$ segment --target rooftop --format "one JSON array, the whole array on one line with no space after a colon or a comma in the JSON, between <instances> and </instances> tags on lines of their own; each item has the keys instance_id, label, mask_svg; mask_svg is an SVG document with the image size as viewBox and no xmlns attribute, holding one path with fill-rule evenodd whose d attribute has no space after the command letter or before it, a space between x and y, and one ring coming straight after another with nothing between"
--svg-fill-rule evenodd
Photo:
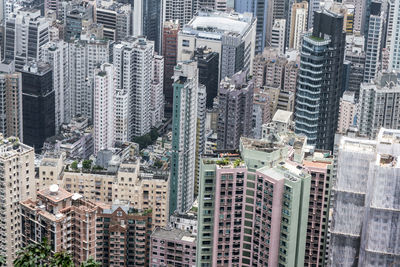
<instances>
[{"instance_id":1,"label":"rooftop","mask_svg":"<svg viewBox=\"0 0 400 267\"><path fill-rule=\"evenodd\" d=\"M190 242L194 244L196 243L196 238L189 233L189 232L178 229L172 228L156 228L152 235L152 238L165 239L163 240L172 241L179 241Z\"/></svg>"},{"instance_id":2,"label":"rooftop","mask_svg":"<svg viewBox=\"0 0 400 267\"><path fill-rule=\"evenodd\" d=\"M74 194L69 192L55 184L52 185L42 190L38 191L38 195L40 195L54 202L59 202L72 197Z\"/></svg>"},{"instance_id":3,"label":"rooftop","mask_svg":"<svg viewBox=\"0 0 400 267\"><path fill-rule=\"evenodd\" d=\"M278 109L275 114L272 120L272 121L285 123L288 124L291 120L293 114L292 112Z\"/></svg>"}]
</instances>

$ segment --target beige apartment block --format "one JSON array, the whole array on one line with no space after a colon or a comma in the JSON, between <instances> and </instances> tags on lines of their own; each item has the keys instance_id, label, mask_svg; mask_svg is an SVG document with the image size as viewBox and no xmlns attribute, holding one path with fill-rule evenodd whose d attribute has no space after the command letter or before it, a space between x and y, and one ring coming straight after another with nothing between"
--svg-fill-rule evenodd
<instances>
[{"instance_id":1,"label":"beige apartment block","mask_svg":"<svg viewBox=\"0 0 400 267\"><path fill-rule=\"evenodd\" d=\"M21 244L21 226L19 212L19 202L27 197L35 199L35 180L34 157L34 152L33 148L19 142L18 138L14 137L10 137L6 139L0 133L0 223L0 255L4 256L8 266L12 266L12 263Z\"/></svg>"}]
</instances>

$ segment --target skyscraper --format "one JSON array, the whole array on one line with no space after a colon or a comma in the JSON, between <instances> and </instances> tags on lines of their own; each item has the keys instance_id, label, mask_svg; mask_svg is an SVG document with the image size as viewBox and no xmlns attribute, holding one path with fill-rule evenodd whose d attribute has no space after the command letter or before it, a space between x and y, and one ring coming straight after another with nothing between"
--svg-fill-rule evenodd
<instances>
[{"instance_id":1,"label":"skyscraper","mask_svg":"<svg viewBox=\"0 0 400 267\"><path fill-rule=\"evenodd\" d=\"M152 74L153 78L152 82L150 102L151 122L151 127L157 127L161 124L164 117L164 97L163 92L164 70L164 58L158 55L154 55L152 64L153 64Z\"/></svg>"},{"instance_id":2,"label":"skyscraper","mask_svg":"<svg viewBox=\"0 0 400 267\"><path fill-rule=\"evenodd\" d=\"M267 38L269 38L271 33L271 29L273 24L272 11L272 1L256 0L257 1L249 0L234 0L234 7L235 11L242 13L247 12L253 13L253 16L257 18L256 32L255 49L255 53L261 53L267 44Z\"/></svg>"},{"instance_id":3,"label":"skyscraper","mask_svg":"<svg viewBox=\"0 0 400 267\"><path fill-rule=\"evenodd\" d=\"M391 25L393 25L392 34L390 38L390 50L389 69L392 70L399 70L400 68L400 43L397 41L400 35L400 2L398 1L394 1L394 5L391 6L391 14L393 14Z\"/></svg>"},{"instance_id":4,"label":"skyscraper","mask_svg":"<svg viewBox=\"0 0 400 267\"><path fill-rule=\"evenodd\" d=\"M48 137L54 136L55 132L55 92L53 86L53 81L52 68L48 63L38 62L33 62L23 67L22 74L23 125L23 142L33 147L38 154L42 150L43 144Z\"/></svg>"},{"instance_id":5,"label":"skyscraper","mask_svg":"<svg viewBox=\"0 0 400 267\"><path fill-rule=\"evenodd\" d=\"M313 32L304 36L301 51L301 59L297 89L296 94L295 119L295 133L306 135L309 144L314 145L318 148L329 150L333 148L334 141L334 137L337 126L339 103L342 91L343 69L343 62L345 47L345 33L343 30L343 15L325 10L315 12Z\"/></svg>"},{"instance_id":6,"label":"skyscraper","mask_svg":"<svg viewBox=\"0 0 400 267\"><path fill-rule=\"evenodd\" d=\"M370 5L370 11L368 33L366 43L365 55L364 82L369 82L375 78L380 68L380 62L382 50L382 39L384 27L384 16L385 14L382 9L382 3L378 0L373 0Z\"/></svg>"},{"instance_id":7,"label":"skyscraper","mask_svg":"<svg viewBox=\"0 0 400 267\"><path fill-rule=\"evenodd\" d=\"M285 52L286 44L285 40L286 36L286 20L284 19L278 19L274 21L274 24L271 31L271 40L270 45L271 47L278 48L278 50L282 56Z\"/></svg>"},{"instance_id":8,"label":"skyscraper","mask_svg":"<svg viewBox=\"0 0 400 267\"><path fill-rule=\"evenodd\" d=\"M170 215L176 211L181 212L186 212L192 205L194 198L195 164L196 154L197 113L198 97L198 74L197 63L194 61L180 63L176 66L174 76L174 96L172 126L172 152L171 165L170 188L170 201L169 205Z\"/></svg>"},{"instance_id":9,"label":"skyscraper","mask_svg":"<svg viewBox=\"0 0 400 267\"><path fill-rule=\"evenodd\" d=\"M346 45L345 60L350 63L350 67L348 79L348 86L347 90L354 92L355 96L355 100L358 100L360 92L360 86L363 81L364 77L365 59L366 56L364 46L364 37L360 35L346 35Z\"/></svg>"},{"instance_id":10,"label":"skyscraper","mask_svg":"<svg viewBox=\"0 0 400 267\"><path fill-rule=\"evenodd\" d=\"M48 22L45 18L40 16L40 10L30 9L23 9L11 14L7 19L5 24L4 45L4 58L7 60L15 60L15 70L22 70L23 66L29 61L39 61L42 57L42 48L49 40L48 30L49 26Z\"/></svg>"},{"instance_id":11,"label":"skyscraper","mask_svg":"<svg viewBox=\"0 0 400 267\"><path fill-rule=\"evenodd\" d=\"M108 1L99 1L99 3L96 7L96 22L104 26L104 37L110 40L115 41L119 41L130 35L131 35L132 23L132 15L131 6L128 4L123 4L118 2Z\"/></svg>"},{"instance_id":12,"label":"skyscraper","mask_svg":"<svg viewBox=\"0 0 400 267\"><path fill-rule=\"evenodd\" d=\"M218 137L217 142L217 147L224 150L231 149L238 149L241 136L251 136L252 130L251 120L253 108L253 100L254 84L253 80L248 80L247 76L245 72L238 72L230 78L226 78L221 81L218 94L218 116L217 133Z\"/></svg>"},{"instance_id":13,"label":"skyscraper","mask_svg":"<svg viewBox=\"0 0 400 267\"><path fill-rule=\"evenodd\" d=\"M301 40L302 36L307 30L307 26L308 6L308 2L304 1L299 3L294 3L292 9L291 14L290 33L289 44L289 48L292 48L296 50L300 50L301 44Z\"/></svg>"},{"instance_id":14,"label":"skyscraper","mask_svg":"<svg viewBox=\"0 0 400 267\"><path fill-rule=\"evenodd\" d=\"M0 220L2 227L0 227L0 255L4 256L8 267L14 266L12 263L17 255L17 251L20 249L22 240L21 237L21 219L19 211L20 207L19 202L23 200L27 197L35 198L35 157L35 153L33 148L19 142L19 140L13 137L7 139L0 137L1 142L0 147L0 170L2 173L1 185L0 190L3 203L0 212Z\"/></svg>"},{"instance_id":15,"label":"skyscraper","mask_svg":"<svg viewBox=\"0 0 400 267\"><path fill-rule=\"evenodd\" d=\"M400 131L381 128L376 140L367 140L359 138L341 137L338 143L337 168L337 176L332 189L334 197L332 220L330 231L331 238L330 242L329 261L330 266L396 266L400 257L398 237L398 219L399 211L398 192L400 169L398 158L400 149L399 141Z\"/></svg>"},{"instance_id":16,"label":"skyscraper","mask_svg":"<svg viewBox=\"0 0 400 267\"><path fill-rule=\"evenodd\" d=\"M14 136L17 137L22 141L23 139L23 119L22 112L23 108L22 97L22 78L21 73L17 72L13 73L1 73L0 77L0 131L4 137Z\"/></svg>"},{"instance_id":17,"label":"skyscraper","mask_svg":"<svg viewBox=\"0 0 400 267\"><path fill-rule=\"evenodd\" d=\"M115 114L116 108L115 89L114 66L108 63L103 63L100 67L95 69L94 76L94 112L93 116L94 132L94 154L103 149L109 149L113 147L115 142Z\"/></svg>"},{"instance_id":18,"label":"skyscraper","mask_svg":"<svg viewBox=\"0 0 400 267\"><path fill-rule=\"evenodd\" d=\"M129 110L128 139L130 140L135 137L144 135L150 132L151 126L151 97L153 78L154 46L153 42L149 41L142 37L138 38L130 37L113 45L113 63L115 70L116 88L127 90L129 97Z\"/></svg>"},{"instance_id":19,"label":"skyscraper","mask_svg":"<svg viewBox=\"0 0 400 267\"><path fill-rule=\"evenodd\" d=\"M385 73L379 73L376 79L370 83L365 83L361 84L360 97L357 118L358 116L357 124L360 134L373 138L377 135L380 128L383 127L393 129L400 129L400 72L387 72Z\"/></svg>"},{"instance_id":20,"label":"skyscraper","mask_svg":"<svg viewBox=\"0 0 400 267\"><path fill-rule=\"evenodd\" d=\"M192 18L195 5L195 1L191 0L164 0L164 4L163 21L178 21L181 27L189 22Z\"/></svg>"},{"instance_id":21,"label":"skyscraper","mask_svg":"<svg viewBox=\"0 0 400 267\"><path fill-rule=\"evenodd\" d=\"M161 54L162 44L162 37L163 13L162 15L163 7L163 1L157 0L143 0L142 6L143 10L143 20L142 18L143 35L149 40L154 42L154 46L155 50L158 54Z\"/></svg>"}]
</instances>

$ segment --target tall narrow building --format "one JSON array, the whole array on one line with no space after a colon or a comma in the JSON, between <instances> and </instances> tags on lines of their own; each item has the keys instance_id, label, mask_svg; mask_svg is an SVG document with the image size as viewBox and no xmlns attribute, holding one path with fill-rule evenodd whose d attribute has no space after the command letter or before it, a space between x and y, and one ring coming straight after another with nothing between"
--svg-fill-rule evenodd
<instances>
[{"instance_id":1,"label":"tall narrow building","mask_svg":"<svg viewBox=\"0 0 400 267\"><path fill-rule=\"evenodd\" d=\"M179 25L181 26L185 25L192 19L195 5L195 1L191 0L164 0L164 5L163 10L164 8L163 17L164 15L163 21L178 21Z\"/></svg>"},{"instance_id":2,"label":"tall narrow building","mask_svg":"<svg viewBox=\"0 0 400 267\"><path fill-rule=\"evenodd\" d=\"M252 130L251 120L253 108L253 98L254 84L253 80L249 80L245 72L238 72L230 78L226 78L221 81L218 96L218 112L217 135L218 135L217 144L218 149L238 149L241 136L251 136Z\"/></svg>"},{"instance_id":3,"label":"tall narrow building","mask_svg":"<svg viewBox=\"0 0 400 267\"><path fill-rule=\"evenodd\" d=\"M32 62L29 64L24 66L22 73L22 89L23 111L23 139L26 144L34 147L36 153L38 153L42 150L43 144L47 138L55 135L55 94L53 86L53 81L52 68L48 63L38 62Z\"/></svg>"},{"instance_id":4,"label":"tall narrow building","mask_svg":"<svg viewBox=\"0 0 400 267\"><path fill-rule=\"evenodd\" d=\"M295 118L295 133L306 135L309 144L321 149L332 150L334 143L334 137L337 126L340 97L342 93L343 73L343 63L345 47L345 33L343 30L343 15L325 10L315 12L313 32L304 36L301 51L301 58L298 83L296 93Z\"/></svg>"},{"instance_id":5,"label":"tall narrow building","mask_svg":"<svg viewBox=\"0 0 400 267\"><path fill-rule=\"evenodd\" d=\"M391 17L392 33L390 37L390 51L389 66L389 70L400 70L400 43L397 41L400 36L400 2L398 1L394 1L394 2L391 6L391 10L390 14L392 15Z\"/></svg>"},{"instance_id":6,"label":"tall narrow building","mask_svg":"<svg viewBox=\"0 0 400 267\"><path fill-rule=\"evenodd\" d=\"M289 43L288 47L296 50L300 50L301 44L302 36L307 30L307 26L308 6L308 2L304 1L303 2L295 3L293 4L291 13L290 34Z\"/></svg>"},{"instance_id":7,"label":"tall narrow building","mask_svg":"<svg viewBox=\"0 0 400 267\"><path fill-rule=\"evenodd\" d=\"M105 149L109 149L113 147L115 142L115 92L115 85L114 68L112 64L107 63L103 63L99 68L95 69L94 78L94 118L93 122L94 126L94 151L95 155L99 151Z\"/></svg>"},{"instance_id":8,"label":"tall narrow building","mask_svg":"<svg viewBox=\"0 0 400 267\"><path fill-rule=\"evenodd\" d=\"M198 96L198 70L196 61L180 63L176 66L174 76L174 96L172 126L172 149L171 168L169 202L170 215L176 211L184 213L191 207L194 199L194 190L196 155L197 114Z\"/></svg>"},{"instance_id":9,"label":"tall narrow building","mask_svg":"<svg viewBox=\"0 0 400 267\"><path fill-rule=\"evenodd\" d=\"M22 95L22 77L20 72L16 72L14 73L0 73L0 127L0 131L3 135L5 137L13 136L17 137L23 142L23 116L22 112L23 108Z\"/></svg>"}]
</instances>

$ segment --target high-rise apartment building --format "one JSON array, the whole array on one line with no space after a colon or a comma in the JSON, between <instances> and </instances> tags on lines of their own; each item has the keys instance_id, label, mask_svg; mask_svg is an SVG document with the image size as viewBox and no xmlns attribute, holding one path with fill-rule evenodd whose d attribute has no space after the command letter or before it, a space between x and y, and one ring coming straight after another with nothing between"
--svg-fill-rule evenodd
<instances>
[{"instance_id":1,"label":"high-rise apartment building","mask_svg":"<svg viewBox=\"0 0 400 267\"><path fill-rule=\"evenodd\" d=\"M102 205L97 213L96 234L96 261L101 263L104 266L150 266L150 237L152 233L153 226L152 219L152 210L141 210L135 209L135 206L128 202L116 201L110 205Z\"/></svg>"},{"instance_id":2,"label":"high-rise apartment building","mask_svg":"<svg viewBox=\"0 0 400 267\"><path fill-rule=\"evenodd\" d=\"M315 12L320 10L322 6L321 4L323 3L320 3L324 1L320 0L310 0L309 3L308 13L308 17L307 22L308 20L307 27L308 25L308 30L312 29L314 24L314 18Z\"/></svg>"},{"instance_id":3,"label":"high-rise apartment building","mask_svg":"<svg viewBox=\"0 0 400 267\"><path fill-rule=\"evenodd\" d=\"M294 3L292 7L291 13L290 34L289 43L288 47L296 50L300 50L301 44L302 36L307 30L308 5L308 1L304 1L302 2Z\"/></svg>"},{"instance_id":4,"label":"high-rise apartment building","mask_svg":"<svg viewBox=\"0 0 400 267\"><path fill-rule=\"evenodd\" d=\"M115 142L115 117L116 105L114 69L113 65L108 63L103 63L99 68L95 69L94 76L94 110L93 114L94 136L94 151L95 155L99 151L105 149L109 149L113 147Z\"/></svg>"},{"instance_id":5,"label":"high-rise apartment building","mask_svg":"<svg viewBox=\"0 0 400 267\"><path fill-rule=\"evenodd\" d=\"M164 97L163 93L164 71L164 58L158 55L154 55L153 60L153 67L152 74L153 78L152 83L150 101L151 123L151 127L157 127L161 124L164 117Z\"/></svg>"},{"instance_id":6,"label":"high-rise apartment building","mask_svg":"<svg viewBox=\"0 0 400 267\"><path fill-rule=\"evenodd\" d=\"M150 132L151 126L151 97L153 78L154 50L154 43L143 38L130 37L113 45L113 63L115 70L116 88L128 91L129 97L129 108L128 139L144 135Z\"/></svg>"},{"instance_id":7,"label":"high-rise apartment building","mask_svg":"<svg viewBox=\"0 0 400 267\"><path fill-rule=\"evenodd\" d=\"M178 50L177 61L183 61L190 60L195 52L198 48L206 46L219 54L219 80L229 77L242 70L250 74L252 70L255 51L256 23L256 19L251 13L243 13L245 14L231 12L229 13L213 11L202 11L187 24L184 26L178 35Z\"/></svg>"},{"instance_id":8,"label":"high-rise apartment building","mask_svg":"<svg viewBox=\"0 0 400 267\"><path fill-rule=\"evenodd\" d=\"M69 68L70 70L68 51L68 43L61 40L60 41L50 42L45 45L43 51L44 56L43 61L50 63L53 69L53 86L55 93L55 132L57 135L60 131L61 124L69 122L71 118L70 102L71 100L70 81L69 77L70 75Z\"/></svg>"},{"instance_id":9,"label":"high-rise apartment building","mask_svg":"<svg viewBox=\"0 0 400 267\"><path fill-rule=\"evenodd\" d=\"M128 131L129 127L128 128L129 118L129 95L127 90L119 89L115 91L115 102L116 100L115 109L115 139L116 143L123 143L129 141L128 135Z\"/></svg>"},{"instance_id":10,"label":"high-rise apartment building","mask_svg":"<svg viewBox=\"0 0 400 267\"><path fill-rule=\"evenodd\" d=\"M234 8L236 12L242 13L249 12L253 14L253 16L257 18L256 32L255 47L255 53L262 53L266 45L270 46L270 43L267 43L267 38L270 38L272 25L273 25L271 2L260 0L252 1L254 0L234 0Z\"/></svg>"},{"instance_id":11,"label":"high-rise apartment building","mask_svg":"<svg viewBox=\"0 0 400 267\"><path fill-rule=\"evenodd\" d=\"M339 104L340 98L342 94L343 72L343 63L345 47L345 33L343 30L343 15L325 10L315 12L313 32L304 36L301 51L301 58L298 83L296 93L295 120L295 132L298 134L303 134L307 136L307 140L310 145L315 145L317 148L329 150L333 148L335 131L337 127Z\"/></svg>"},{"instance_id":12,"label":"high-rise apartment building","mask_svg":"<svg viewBox=\"0 0 400 267\"><path fill-rule=\"evenodd\" d=\"M218 104L217 145L218 149L228 150L229 149L238 149L239 147L240 137L245 136L250 137L252 132L252 120L251 120L253 109L253 100L254 84L253 80L249 80L245 72L238 72L230 78L226 78L221 81L218 94Z\"/></svg>"},{"instance_id":13,"label":"high-rise apartment building","mask_svg":"<svg viewBox=\"0 0 400 267\"><path fill-rule=\"evenodd\" d=\"M0 242L0 255L5 256L6 266L11 267L19 249L21 248L21 220L19 211L20 209L19 201L27 197L35 198L35 168L34 164L35 154L33 148L23 144L15 137L10 137L7 139L1 137L0 154L0 171L2 172L0 189L2 205L0 218L1 224L0 231L1 235Z\"/></svg>"},{"instance_id":14,"label":"high-rise apartment building","mask_svg":"<svg viewBox=\"0 0 400 267\"><path fill-rule=\"evenodd\" d=\"M23 108L22 97L22 78L21 73L17 72L13 73L0 73L0 127L0 131L3 135L5 137L13 136L18 137L22 142L23 138L23 116L22 112Z\"/></svg>"},{"instance_id":15,"label":"high-rise apartment building","mask_svg":"<svg viewBox=\"0 0 400 267\"><path fill-rule=\"evenodd\" d=\"M109 44L106 40L94 37L69 42L68 46L69 50L69 54L71 91L71 99L70 104L71 116L82 115L86 117L91 121L93 121L93 85L94 71L98 64L102 64L109 61Z\"/></svg>"},{"instance_id":16,"label":"high-rise apartment building","mask_svg":"<svg viewBox=\"0 0 400 267\"><path fill-rule=\"evenodd\" d=\"M378 133L380 128L383 127L391 129L400 129L400 76L399 72L390 72L386 73L379 73L376 79L370 83L363 83L361 87L357 119L357 124L360 134L363 135L374 138Z\"/></svg>"},{"instance_id":17,"label":"high-rise apartment building","mask_svg":"<svg viewBox=\"0 0 400 267\"><path fill-rule=\"evenodd\" d=\"M392 14L390 21L390 25L392 25L392 33L388 40L390 40L390 49L389 66L389 70L399 70L400 68L400 46L399 42L396 41L396 37L398 39L400 35L400 2L398 1L393 1L395 2L391 4L390 11L391 16Z\"/></svg>"},{"instance_id":18,"label":"high-rise apartment building","mask_svg":"<svg viewBox=\"0 0 400 267\"><path fill-rule=\"evenodd\" d=\"M93 23L95 14L94 12L95 8L94 6L94 2L89 1L85 2L81 1L83 2L77 3L67 3L65 7L65 19L62 21L65 21L65 30L64 36L66 41L73 40L71 39L79 40L83 29L83 25L86 23Z\"/></svg>"},{"instance_id":19,"label":"high-rise apartment building","mask_svg":"<svg viewBox=\"0 0 400 267\"><path fill-rule=\"evenodd\" d=\"M40 10L30 9L21 9L9 15L5 23L4 40L4 59L9 60L15 60L15 70L22 70L23 66L29 61L39 61L42 57L42 48L49 40L49 24L47 20L40 15Z\"/></svg>"},{"instance_id":20,"label":"high-rise apartment building","mask_svg":"<svg viewBox=\"0 0 400 267\"><path fill-rule=\"evenodd\" d=\"M170 187L169 198L170 196L169 207L170 215L176 211L181 212L186 212L192 205L194 198L194 190L196 155L197 115L198 95L198 73L197 62L192 61L179 63L175 68L174 79L174 97L172 123L172 147L171 166Z\"/></svg>"},{"instance_id":21,"label":"high-rise apartment building","mask_svg":"<svg viewBox=\"0 0 400 267\"><path fill-rule=\"evenodd\" d=\"M171 78L174 73L174 68L177 63L177 57L179 24L177 21L165 21L163 27L163 39L162 46L163 44L162 52L164 59L164 89L165 103L168 110L171 114L173 110L169 111L172 107L173 99L173 81Z\"/></svg>"},{"instance_id":22,"label":"high-rise apartment building","mask_svg":"<svg viewBox=\"0 0 400 267\"><path fill-rule=\"evenodd\" d=\"M340 100L339 114L337 132L342 134L346 134L347 131L350 127L351 126L355 125L355 120L357 113L357 104L355 100L355 93L351 91L345 91L343 95Z\"/></svg>"},{"instance_id":23,"label":"high-rise apartment building","mask_svg":"<svg viewBox=\"0 0 400 267\"><path fill-rule=\"evenodd\" d=\"M104 37L110 40L115 41L119 41L130 35L132 30L132 21L131 4L123 4L118 2L110 1L100 1L96 8L96 22L100 24L104 25Z\"/></svg>"},{"instance_id":24,"label":"high-rise apartment building","mask_svg":"<svg viewBox=\"0 0 400 267\"><path fill-rule=\"evenodd\" d=\"M21 218L21 242L24 247L32 243L36 244L41 243L44 238L48 240L52 253L64 251L70 254L75 264L78 265L90 258L95 258L96 250L96 213L98 205L88 201L84 200L82 195L71 193L54 184L37 192L37 195L20 202L21 206L21 211L19 215Z\"/></svg>"},{"instance_id":25,"label":"high-rise apartment building","mask_svg":"<svg viewBox=\"0 0 400 267\"><path fill-rule=\"evenodd\" d=\"M30 64L24 66L22 73L22 89L23 111L23 137L24 143L34 147L35 151L40 153L46 138L54 136L55 132L55 93L53 85L53 79L52 68L48 63L38 62L30 62Z\"/></svg>"},{"instance_id":26,"label":"high-rise apartment building","mask_svg":"<svg viewBox=\"0 0 400 267\"><path fill-rule=\"evenodd\" d=\"M287 152L288 147L274 142L280 140L278 136L275 141L257 140L241 138L240 155L230 153L206 156L202 160L201 167L198 221L197 266L303 266L304 262L307 227L307 213L309 205L310 187L310 176L292 162L286 162ZM301 156L301 147L306 140L301 137L293 142L299 142L294 157Z\"/></svg>"},{"instance_id":27,"label":"high-rise apartment building","mask_svg":"<svg viewBox=\"0 0 400 267\"><path fill-rule=\"evenodd\" d=\"M330 239L329 262L330 266L349 266L353 265L364 266L396 266L400 257L398 235L394 234L398 229L398 218L399 210L398 193L396 189L399 185L400 166L398 160L400 148L399 140L400 136L400 131L381 128L376 140L367 140L359 138L341 137L338 143L337 168L337 175L332 189L334 198L332 221L330 231Z\"/></svg>"},{"instance_id":28,"label":"high-rise apartment building","mask_svg":"<svg viewBox=\"0 0 400 267\"><path fill-rule=\"evenodd\" d=\"M229 1L230 0L194 0L195 10L196 11L194 14L195 15L198 10L203 9L210 9L220 11L226 11L228 7Z\"/></svg>"},{"instance_id":29,"label":"high-rise apartment building","mask_svg":"<svg viewBox=\"0 0 400 267\"><path fill-rule=\"evenodd\" d=\"M385 13L382 7L382 2L379 0L373 0L370 5L370 11L368 33L366 41L365 56L364 78L363 81L368 82L372 81L376 76L380 68L380 62L382 50L382 39L384 27Z\"/></svg>"}]
</instances>

